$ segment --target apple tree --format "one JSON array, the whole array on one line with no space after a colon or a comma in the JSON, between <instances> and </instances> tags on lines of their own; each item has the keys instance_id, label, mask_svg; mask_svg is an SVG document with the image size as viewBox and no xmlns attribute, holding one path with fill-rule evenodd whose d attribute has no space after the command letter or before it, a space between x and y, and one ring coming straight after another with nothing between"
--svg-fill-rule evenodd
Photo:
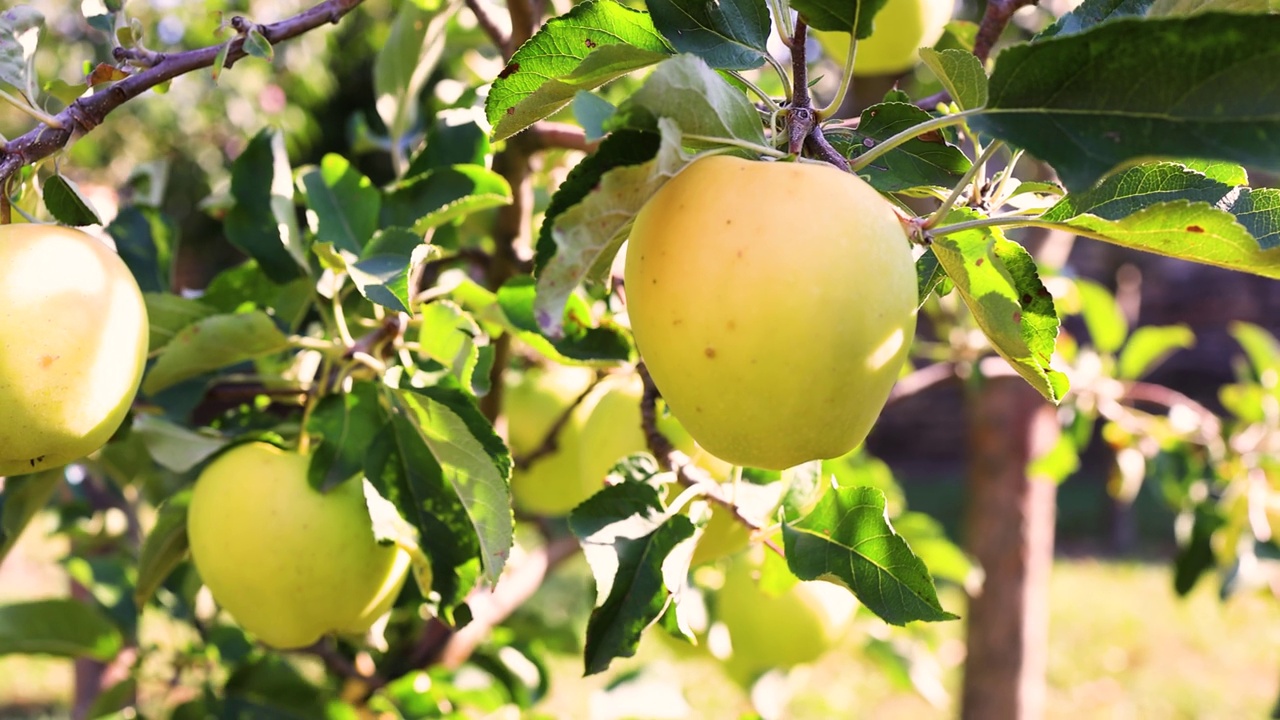
<instances>
[{"instance_id":1,"label":"apple tree","mask_svg":"<svg viewBox=\"0 0 1280 720\"><path fill-rule=\"evenodd\" d=\"M1248 180L1280 171L1280 45L1280 17L1263 4L1086 1L1068 14L1009 25L1026 0L990 0L980 9L925 0L759 0L544 3L540 0L358 0L189 7L101 0L47 14L34 4L0 11L0 98L22 124L0 154L0 560L31 521L50 512L67 541L73 596L0 604L0 651L77 657L86 678L76 715L466 717L488 712L534 712L553 683L550 650L577 652L585 675L615 672L647 636L721 663L734 683L757 688L851 634L924 693L919 674L904 669L934 623L958 620L934 583L965 586L975 574L935 521L907 509L889 471L860 447L877 416L945 351L949 369L979 382L1006 374L1039 406L1080 407L1109 421L1109 439L1146 459L1210 463L1222 488L1181 497L1198 530L1179 565L1193 579L1214 564L1213 543L1247 554L1240 517L1263 544L1269 496L1241 494L1232 479L1268 471L1259 454L1186 425L1119 412L1099 376L1139 377L1183 336L1108 330L1096 303L1078 302L1108 368L1089 375L1059 324L1070 303L1023 244L1040 228L1266 277L1280 277L1280 191ZM1239 327L1256 369L1229 392L1239 434L1266 421L1264 357L1276 344ZM130 147L105 214L82 174L115 148ZM530 610L581 555L596 585ZM86 58L74 77L48 60L61 44ZM862 79L891 73L901 81L883 97L868 97ZM104 273L126 285L117 304L95 289ZM96 250L93 262L77 261L58 242ZM1080 450L1068 442L1046 450L1047 464ZM751 695L761 715L779 714L762 695Z\"/></svg>"}]
</instances>

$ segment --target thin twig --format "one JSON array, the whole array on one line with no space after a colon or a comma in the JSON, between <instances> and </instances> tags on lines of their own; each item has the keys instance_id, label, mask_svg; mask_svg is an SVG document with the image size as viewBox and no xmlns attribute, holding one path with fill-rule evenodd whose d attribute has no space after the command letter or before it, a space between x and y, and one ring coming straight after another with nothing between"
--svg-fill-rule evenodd
<instances>
[{"instance_id":1,"label":"thin twig","mask_svg":"<svg viewBox=\"0 0 1280 720\"><path fill-rule=\"evenodd\" d=\"M76 100L53 118L61 127L40 126L9 142L0 153L0 185L19 170L53 154L67 145L73 137L90 131L103 122L108 114L129 100L176 77L213 65L225 44L221 43L213 46L166 55L152 66L128 77L89 97ZM257 26L267 42L274 44L297 36L325 24L336 23L364 0L326 0L296 15L272 24ZM224 67L230 67L246 55L243 36L231 41ZM130 52L118 47L116 51L127 60Z\"/></svg>"},{"instance_id":2,"label":"thin twig","mask_svg":"<svg viewBox=\"0 0 1280 720\"><path fill-rule=\"evenodd\" d=\"M466 5L471 11L476 19L478 25L496 46L505 57L517 48L509 48L511 39L506 35L489 14L480 4L478 0L465 0Z\"/></svg>"},{"instance_id":3,"label":"thin twig","mask_svg":"<svg viewBox=\"0 0 1280 720\"><path fill-rule=\"evenodd\" d=\"M660 393L644 365L640 364L637 369L643 381L644 388L641 403L642 428L650 451L654 454L660 465L673 471L681 484L691 487L696 486L706 489L705 497L733 513L737 521L753 531L753 535L760 537L763 544L781 557L786 557L783 549L763 533L764 526L743 514L742 510L724 491L721 485L704 470L696 465L689 456L674 447L670 441L657 426L657 416L656 403Z\"/></svg>"},{"instance_id":4,"label":"thin twig","mask_svg":"<svg viewBox=\"0 0 1280 720\"><path fill-rule=\"evenodd\" d=\"M566 149L593 152L598 145L598 141L588 141L582 128L571 124L549 121L540 121L533 124L526 133L532 136L531 146L535 149Z\"/></svg>"}]
</instances>

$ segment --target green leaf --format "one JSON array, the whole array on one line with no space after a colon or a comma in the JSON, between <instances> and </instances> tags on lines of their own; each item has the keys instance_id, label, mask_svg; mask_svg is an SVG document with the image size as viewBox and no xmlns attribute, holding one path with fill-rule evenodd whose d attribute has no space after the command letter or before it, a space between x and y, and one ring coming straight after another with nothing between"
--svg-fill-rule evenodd
<instances>
[{"instance_id":1,"label":"green leaf","mask_svg":"<svg viewBox=\"0 0 1280 720\"><path fill-rule=\"evenodd\" d=\"M507 448L467 393L442 385L430 387L402 387L394 392L396 406L427 445L460 499L479 539L482 565L487 581L496 584L513 543L513 522L509 486L512 462Z\"/></svg>"},{"instance_id":2,"label":"green leaf","mask_svg":"<svg viewBox=\"0 0 1280 720\"><path fill-rule=\"evenodd\" d=\"M1237 321L1229 324L1228 331L1245 352L1256 376L1260 381L1266 372L1280 367L1280 342L1267 330L1255 324Z\"/></svg>"},{"instance_id":3,"label":"green leaf","mask_svg":"<svg viewBox=\"0 0 1280 720\"><path fill-rule=\"evenodd\" d=\"M968 157L941 132L930 132L915 138L894 149L860 170L858 174L882 192L899 192L919 187L954 187L972 165ZM839 153L852 160L900 132L931 119L931 115L910 103L888 102L871 106L863 111L856 129L834 128L825 135Z\"/></svg>"},{"instance_id":4,"label":"green leaf","mask_svg":"<svg viewBox=\"0 0 1280 720\"><path fill-rule=\"evenodd\" d=\"M1055 403L1061 400L1068 388L1067 376L1050 367L1059 324L1051 295L1041 283L1034 262L1024 248L988 227L935 238L931 248L995 350L1040 393ZM975 211L952 211L951 219L975 216Z\"/></svg>"},{"instance_id":5,"label":"green leaf","mask_svg":"<svg viewBox=\"0 0 1280 720\"><path fill-rule=\"evenodd\" d=\"M215 314L216 310L198 300L191 299L165 292L145 292L143 296L147 311L149 323L149 353L155 353L169 343L181 330L206 317Z\"/></svg>"},{"instance_id":6,"label":"green leaf","mask_svg":"<svg viewBox=\"0 0 1280 720\"><path fill-rule=\"evenodd\" d=\"M286 350L290 347L288 339L276 326L274 321L260 310L248 313L216 315L205 318L182 330L163 350L148 372L142 385L143 393L151 395L180 382L220 368Z\"/></svg>"},{"instance_id":7,"label":"green leaf","mask_svg":"<svg viewBox=\"0 0 1280 720\"><path fill-rule=\"evenodd\" d=\"M584 657L586 675L604 672L613 660L634 655L644 629L657 620L666 606L671 590L664 581L662 566L674 547L694 535L695 528L687 516L678 514L669 518L665 516L657 489L645 483L626 482L606 487L573 510L569 518L570 527L581 542L584 554L596 578L598 602L588 621Z\"/></svg>"},{"instance_id":8,"label":"green leaf","mask_svg":"<svg viewBox=\"0 0 1280 720\"><path fill-rule=\"evenodd\" d=\"M309 169L302 174L301 181L305 189L307 206L316 213L315 243L330 243L337 249L359 254L378 226L381 196L377 188L344 157L331 153L324 156L319 167Z\"/></svg>"},{"instance_id":9,"label":"green leaf","mask_svg":"<svg viewBox=\"0 0 1280 720\"><path fill-rule=\"evenodd\" d=\"M154 525L143 542L138 559L137 578L134 590L134 599L136 606L142 609L173 570L177 568L186 557L188 550L187 519L191 493L187 491L172 496L160 505Z\"/></svg>"},{"instance_id":10,"label":"green leaf","mask_svg":"<svg viewBox=\"0 0 1280 720\"><path fill-rule=\"evenodd\" d=\"M1220 514L1213 500L1196 505L1192 515L1191 529L1187 538L1181 543L1174 560L1174 588L1179 596L1186 596L1193 588L1202 575L1216 567L1215 553L1213 547L1213 535L1228 523Z\"/></svg>"},{"instance_id":11,"label":"green leaf","mask_svg":"<svg viewBox=\"0 0 1280 720\"><path fill-rule=\"evenodd\" d=\"M134 417L132 432L138 436L155 462L164 467L179 473L188 472L226 446L230 440L212 431L195 431L153 415L140 414Z\"/></svg>"},{"instance_id":12,"label":"green leaf","mask_svg":"<svg viewBox=\"0 0 1280 720\"><path fill-rule=\"evenodd\" d=\"M398 312L411 313L409 279L412 263L410 259L392 255L377 255L352 264L348 267L348 271L359 292L368 300Z\"/></svg>"},{"instance_id":13,"label":"green leaf","mask_svg":"<svg viewBox=\"0 0 1280 720\"><path fill-rule=\"evenodd\" d=\"M24 475L9 477L0 481L0 565L34 516L43 509L64 476L61 468Z\"/></svg>"},{"instance_id":14,"label":"green leaf","mask_svg":"<svg viewBox=\"0 0 1280 720\"><path fill-rule=\"evenodd\" d=\"M947 279L946 274L939 263L933 249L929 248L917 259L916 263L918 298L919 306L922 306L935 289L941 291L941 287Z\"/></svg>"},{"instance_id":15,"label":"green leaf","mask_svg":"<svg viewBox=\"0 0 1280 720\"><path fill-rule=\"evenodd\" d=\"M1152 0L1085 0L1074 9L1060 17L1054 24L1039 34L1036 38L1038 40L1050 37L1080 33L1106 21L1127 17L1142 17L1153 4Z\"/></svg>"},{"instance_id":16,"label":"green leaf","mask_svg":"<svg viewBox=\"0 0 1280 720\"><path fill-rule=\"evenodd\" d=\"M44 203L51 214L59 223L76 227L88 225L100 224L101 220L96 210L80 191L77 184L61 175L55 174L45 181L43 192Z\"/></svg>"},{"instance_id":17,"label":"green leaf","mask_svg":"<svg viewBox=\"0 0 1280 720\"><path fill-rule=\"evenodd\" d=\"M651 14L654 25L678 52L696 54L714 68L732 70L745 70L760 67L765 61L764 57L771 24L769 11L764 0L725 0L714 3L707 3L700 0L649 0L646 5Z\"/></svg>"},{"instance_id":18,"label":"green leaf","mask_svg":"<svg viewBox=\"0 0 1280 720\"><path fill-rule=\"evenodd\" d=\"M163 293L171 289L170 276L177 239L178 228L169 216L154 208L131 205L123 208L107 228L115 243L117 251L131 271L144 293Z\"/></svg>"},{"instance_id":19,"label":"green leaf","mask_svg":"<svg viewBox=\"0 0 1280 720\"><path fill-rule=\"evenodd\" d=\"M917 620L938 621L957 619L941 607L928 569L894 530L887 519L884 494L872 487L830 488L810 514L794 523L783 523L783 536L787 563L794 574L802 580L823 580L847 587L870 610L890 624L901 625Z\"/></svg>"},{"instance_id":20,"label":"green leaf","mask_svg":"<svg viewBox=\"0 0 1280 720\"><path fill-rule=\"evenodd\" d=\"M221 711L217 717L260 720L354 720L359 716L349 706L330 699L327 693L307 679L284 654L262 653L233 668L221 694Z\"/></svg>"},{"instance_id":21,"label":"green leaf","mask_svg":"<svg viewBox=\"0 0 1280 720\"><path fill-rule=\"evenodd\" d=\"M598 187L605 173L617 167L639 165L651 160L656 156L661 145L661 136L657 133L629 130L618 130L605 137L595 152L585 158L571 169L555 192L545 212L536 246L535 271L540 274L556 251L556 244L553 235L555 220L565 211L581 202Z\"/></svg>"},{"instance_id":22,"label":"green leaf","mask_svg":"<svg viewBox=\"0 0 1280 720\"><path fill-rule=\"evenodd\" d=\"M1087 236L1144 251L1271 277L1280 276L1280 189L1233 187L1181 163L1157 162L1127 168L1110 175L1089 190L1069 193L1041 216L1040 221L1058 224ZM1219 167L1211 169L1219 175L1230 172Z\"/></svg>"},{"instance_id":23,"label":"green leaf","mask_svg":"<svg viewBox=\"0 0 1280 720\"><path fill-rule=\"evenodd\" d=\"M929 515L918 512L906 512L893 519L893 528L909 546L911 550L928 569L932 578L950 581L963 586L974 571L974 565L961 549L948 537L941 523Z\"/></svg>"},{"instance_id":24,"label":"green leaf","mask_svg":"<svg viewBox=\"0 0 1280 720\"><path fill-rule=\"evenodd\" d=\"M362 381L354 383L349 391L327 395L317 403L308 419L305 430L312 439L314 448L308 470L308 482L316 489L326 492L360 474L364 468L366 455L386 417L378 396L378 386L371 382Z\"/></svg>"},{"instance_id":25,"label":"green leaf","mask_svg":"<svg viewBox=\"0 0 1280 720\"><path fill-rule=\"evenodd\" d=\"M592 142L605 138L607 134L606 125L617 111L615 106L595 93L584 91L578 91L574 96L572 109L576 122L583 128L586 140Z\"/></svg>"},{"instance_id":26,"label":"green leaf","mask_svg":"<svg viewBox=\"0 0 1280 720\"><path fill-rule=\"evenodd\" d=\"M515 53L493 84L486 101L486 112L495 140L505 139L561 109L581 90L590 90L636 70L654 64L670 54L670 49L656 29L647 13L629 8L612 0L590 0L576 6L567 13L550 20Z\"/></svg>"},{"instance_id":27,"label":"green leaf","mask_svg":"<svg viewBox=\"0 0 1280 720\"><path fill-rule=\"evenodd\" d=\"M1280 94L1256 91L1280 82L1280 15L1237 15L1208 13L1189 17L1159 18L1125 18L1105 22L1081 33L1058 36L1009 48L998 54L990 83L990 96L986 112L970 120L971 127L1023 148L1053 166L1069 190L1081 190L1124 161L1147 156L1179 157L1189 155L1226 160L1269 170L1280 170Z\"/></svg>"},{"instance_id":28,"label":"green leaf","mask_svg":"<svg viewBox=\"0 0 1280 720\"><path fill-rule=\"evenodd\" d=\"M584 361L625 361L631 358L632 346L625 331L611 323L595 326L590 305L578 294L571 294L567 299L561 326L561 336L553 339L543 335L537 323L535 308L537 300L534 280L527 276L517 276L504 285L497 294L497 301L505 317L520 334L520 338L548 356Z\"/></svg>"},{"instance_id":29,"label":"green leaf","mask_svg":"<svg viewBox=\"0 0 1280 720\"><path fill-rule=\"evenodd\" d=\"M37 98L34 62L37 40L44 25L44 16L30 5L16 5L0 13L0 83L7 84L21 92L27 100L34 102Z\"/></svg>"},{"instance_id":30,"label":"green leaf","mask_svg":"<svg viewBox=\"0 0 1280 720\"><path fill-rule=\"evenodd\" d=\"M810 27L819 30L849 32L856 27L858 40L868 37L872 34L874 17L887 4L885 0L793 0L792 7L805 17Z\"/></svg>"},{"instance_id":31,"label":"green leaf","mask_svg":"<svg viewBox=\"0 0 1280 720\"><path fill-rule=\"evenodd\" d=\"M1116 353L1124 343L1129 331L1128 322L1114 296L1100 284L1081 278L1074 281L1081 300L1081 314L1094 347L1104 353Z\"/></svg>"},{"instance_id":32,"label":"green leaf","mask_svg":"<svg viewBox=\"0 0 1280 720\"><path fill-rule=\"evenodd\" d=\"M620 105L614 119L608 124L611 129L634 129L652 132L661 132L660 118L669 120L685 135L697 135L709 138L734 139L759 146L767 146L759 114L747 97L698 57L691 55L679 55L662 62L645 81L641 88ZM715 146L714 142L688 141L691 146Z\"/></svg>"},{"instance_id":33,"label":"green leaf","mask_svg":"<svg viewBox=\"0 0 1280 720\"><path fill-rule=\"evenodd\" d=\"M446 31L449 22L461 7L463 3L453 0L441 7L427 7L422 3L408 2L400 3L389 34L375 58L373 77L377 110L394 144L408 134L418 119L421 92L438 65L446 45Z\"/></svg>"},{"instance_id":34,"label":"green leaf","mask_svg":"<svg viewBox=\"0 0 1280 720\"><path fill-rule=\"evenodd\" d=\"M920 48L919 53L921 59L934 73L947 91L963 110L984 107L988 98L988 79L981 62L971 52L955 49L937 51L931 48Z\"/></svg>"},{"instance_id":35,"label":"green leaf","mask_svg":"<svg viewBox=\"0 0 1280 720\"><path fill-rule=\"evenodd\" d=\"M1226 12L1244 14L1280 13L1280 1L1276 0L1153 0L1146 15L1150 17L1191 15L1207 12Z\"/></svg>"},{"instance_id":36,"label":"green leaf","mask_svg":"<svg viewBox=\"0 0 1280 720\"><path fill-rule=\"evenodd\" d=\"M423 436L405 414L392 414L388 422L379 428L367 450L365 473L376 488L418 532L420 542L432 565L432 590L440 595L439 606L447 619L454 608L463 602L476 581L480 571L481 547L467 510Z\"/></svg>"},{"instance_id":37,"label":"green leaf","mask_svg":"<svg viewBox=\"0 0 1280 720\"><path fill-rule=\"evenodd\" d=\"M293 181L282 133L269 128L261 131L251 140L232 165L230 190L235 203L225 217L225 234L230 242L256 261L270 279L282 284L302 275L307 266L306 253L296 221L293 193Z\"/></svg>"},{"instance_id":38,"label":"green leaf","mask_svg":"<svg viewBox=\"0 0 1280 720\"><path fill-rule=\"evenodd\" d=\"M246 34L243 46L244 50L251 56L270 61L274 58L274 49L271 44L255 26Z\"/></svg>"},{"instance_id":39,"label":"green leaf","mask_svg":"<svg viewBox=\"0 0 1280 720\"><path fill-rule=\"evenodd\" d=\"M481 128L478 121L483 115L475 110L460 111L455 109L437 113L433 126L428 130L422 150L415 155L405 173L405 178L412 178L432 170L458 165L487 166L492 149L487 132Z\"/></svg>"},{"instance_id":40,"label":"green leaf","mask_svg":"<svg viewBox=\"0 0 1280 720\"><path fill-rule=\"evenodd\" d=\"M445 366L464 388L474 388L475 373L480 357L480 351L477 342L483 338L482 330L476 321L460 307L449 300L440 299L422 306L419 339L419 353Z\"/></svg>"},{"instance_id":41,"label":"green leaf","mask_svg":"<svg viewBox=\"0 0 1280 720\"><path fill-rule=\"evenodd\" d=\"M1175 351L1192 347L1195 342L1194 332L1184 324L1170 326L1143 326L1136 329L1125 345L1119 356L1117 368L1117 378L1127 380L1135 380L1145 375L1163 362Z\"/></svg>"},{"instance_id":42,"label":"green leaf","mask_svg":"<svg viewBox=\"0 0 1280 720\"><path fill-rule=\"evenodd\" d=\"M421 236L434 228L480 210L506 205L511 202L511 189L504 177L482 166L460 165L431 170L402 182L393 187L384 198L381 215L381 224L384 228L395 227L410 228Z\"/></svg>"},{"instance_id":43,"label":"green leaf","mask_svg":"<svg viewBox=\"0 0 1280 720\"><path fill-rule=\"evenodd\" d=\"M69 599L49 599L0 605L0 655L15 654L34 654L73 658L86 658L105 662L113 659L123 646L123 639L120 631L100 609L87 603Z\"/></svg>"},{"instance_id":44,"label":"green leaf","mask_svg":"<svg viewBox=\"0 0 1280 720\"><path fill-rule=\"evenodd\" d=\"M538 326L552 338L564 336L563 317L570 295L585 280L599 281L607 272L635 216L652 195L691 160L681 148L679 133L669 119L663 117L661 146L655 158L640 164L613 167L602 174L596 187L581 200L557 215L550 233L556 249L538 276L534 309Z\"/></svg>"}]
</instances>

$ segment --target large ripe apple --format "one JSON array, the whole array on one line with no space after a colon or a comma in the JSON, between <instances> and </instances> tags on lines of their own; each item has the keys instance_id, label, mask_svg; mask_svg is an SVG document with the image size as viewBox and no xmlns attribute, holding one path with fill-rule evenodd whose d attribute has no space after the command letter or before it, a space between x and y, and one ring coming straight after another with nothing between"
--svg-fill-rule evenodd
<instances>
[{"instance_id":1,"label":"large ripe apple","mask_svg":"<svg viewBox=\"0 0 1280 720\"><path fill-rule=\"evenodd\" d=\"M954 10L954 2L950 0L889 0L875 17L873 34L858 42L853 72L854 76L894 75L910 70L919 62L918 48L932 46L941 38ZM850 37L846 32L815 32L816 36L826 53L838 64L843 65L847 60Z\"/></svg>"},{"instance_id":2,"label":"large ripe apple","mask_svg":"<svg viewBox=\"0 0 1280 720\"><path fill-rule=\"evenodd\" d=\"M809 460L841 456L863 441L882 408L909 350L916 324L916 277L909 241L889 203L861 179L826 164L752 161L713 155L696 161L664 185L637 215L628 245L625 270L628 310L637 346L656 384L675 415L701 447L723 460L745 466L782 470Z\"/></svg>"},{"instance_id":3,"label":"large ripe apple","mask_svg":"<svg viewBox=\"0 0 1280 720\"><path fill-rule=\"evenodd\" d=\"M730 677L747 686L761 674L773 668L785 669L816 660L836 643L848 628L856 606L856 599L845 589L823 581L798 582L779 594L766 593L757 583L758 562L750 553L736 556L728 562L723 584L715 595L715 618L728 630L731 654L723 662Z\"/></svg>"},{"instance_id":4,"label":"large ripe apple","mask_svg":"<svg viewBox=\"0 0 1280 720\"><path fill-rule=\"evenodd\" d=\"M241 626L269 645L282 649L306 647L328 633L355 634L364 632L393 603L404 582L410 561L403 549L376 543L361 481L352 479L323 494L313 489L307 481L308 456L257 442L236 446L217 457L198 477L189 507L188 534L194 564L216 600Z\"/></svg>"},{"instance_id":5,"label":"large ripe apple","mask_svg":"<svg viewBox=\"0 0 1280 720\"><path fill-rule=\"evenodd\" d=\"M144 366L148 341L148 319L141 291L127 266L108 246L81 231L50 225L23 224L0 226L0 476L28 473L72 462L100 448L120 426L138 390Z\"/></svg>"}]
</instances>

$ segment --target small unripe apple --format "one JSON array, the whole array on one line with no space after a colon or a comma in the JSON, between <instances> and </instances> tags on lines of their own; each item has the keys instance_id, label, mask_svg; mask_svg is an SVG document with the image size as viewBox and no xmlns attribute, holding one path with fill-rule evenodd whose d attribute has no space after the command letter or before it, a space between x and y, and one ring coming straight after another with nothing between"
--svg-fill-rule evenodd
<instances>
[{"instance_id":1,"label":"small unripe apple","mask_svg":"<svg viewBox=\"0 0 1280 720\"><path fill-rule=\"evenodd\" d=\"M505 409L509 445L515 458L525 457L537 450L560 417L594 383L595 373L589 368L553 365L542 368L532 368L519 375L509 373ZM596 490L584 482L579 471L579 439L582 418L574 414L560 429L555 439L555 450L536 459L526 468L515 468L511 481L513 503L520 510L534 514L553 516L565 514Z\"/></svg>"},{"instance_id":2,"label":"small unripe apple","mask_svg":"<svg viewBox=\"0 0 1280 720\"><path fill-rule=\"evenodd\" d=\"M365 632L393 603L405 580L410 561L404 550L376 542L361 480L351 479L322 494L306 481L309 456L256 441L234 447L217 457L198 477L189 506L188 534L193 563L215 599L241 626L267 644L280 649L304 648L329 633L356 634Z\"/></svg>"},{"instance_id":3,"label":"small unripe apple","mask_svg":"<svg viewBox=\"0 0 1280 720\"><path fill-rule=\"evenodd\" d=\"M514 471L511 486L515 506L528 512L549 516L564 515L603 488L606 473L624 457L649 450L641 423L642 380L635 374L610 374L594 384L594 372L584 368L554 365L530 370L510 387L506 406L509 442L516 458L534 451L559 417L581 396L556 438L556 450L535 460L528 468ZM672 416L658 417L657 427L675 447L688 454L695 463L716 478L726 478L732 467L701 449Z\"/></svg>"},{"instance_id":4,"label":"small unripe apple","mask_svg":"<svg viewBox=\"0 0 1280 720\"><path fill-rule=\"evenodd\" d=\"M870 36L858 42L853 72L854 76L891 75L902 73L914 67L919 61L918 48L933 46L941 37L954 11L953 0L889 0L874 19L874 29ZM820 31L815 33L825 52L838 64L843 65L847 60L850 38L849 33Z\"/></svg>"},{"instance_id":5,"label":"small unripe apple","mask_svg":"<svg viewBox=\"0 0 1280 720\"><path fill-rule=\"evenodd\" d=\"M0 476L21 474L56 467L81 458L104 445L121 424L139 388L148 346L148 319L142 294L131 272L117 254L100 241L78 230L50 225L0 225Z\"/></svg>"},{"instance_id":6,"label":"small unripe apple","mask_svg":"<svg viewBox=\"0 0 1280 720\"><path fill-rule=\"evenodd\" d=\"M715 456L738 465L779 470L811 460L841 456L863 441L878 415L905 360L915 330L917 289L913 259L906 233L889 203L860 178L825 164L751 161L722 155L698 159L661 187L637 215L627 248L625 272L629 317L639 352L674 415L698 443Z\"/></svg>"},{"instance_id":7,"label":"small unripe apple","mask_svg":"<svg viewBox=\"0 0 1280 720\"><path fill-rule=\"evenodd\" d=\"M731 655L723 660L730 676L744 685L751 683L761 674L772 668L786 669L818 659L842 637L856 608L856 601L848 590L822 581L798 582L777 595L761 589L756 579L757 565L749 552L731 558L725 571L724 583L716 593L715 618L725 626L730 637Z\"/></svg>"}]
</instances>

